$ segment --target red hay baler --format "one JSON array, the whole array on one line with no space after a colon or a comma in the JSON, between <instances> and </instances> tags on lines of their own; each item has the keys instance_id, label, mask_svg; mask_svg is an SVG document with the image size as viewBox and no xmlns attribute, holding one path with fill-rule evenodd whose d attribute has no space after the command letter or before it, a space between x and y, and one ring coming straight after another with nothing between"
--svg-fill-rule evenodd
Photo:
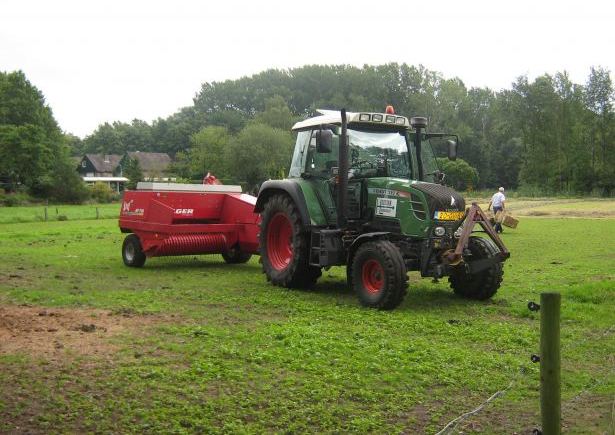
<instances>
[{"instance_id":1,"label":"red hay baler","mask_svg":"<svg viewBox=\"0 0 615 435\"><path fill-rule=\"evenodd\" d=\"M210 254L221 254L227 263L244 263L254 254L258 254L258 233L260 216L253 211L256 201L256 197L242 193L240 186L212 184L187 184L140 182L134 191L129 190L125 192L120 214L119 225L122 233L130 233L123 242L122 253L124 262L127 266L142 267L147 257Z\"/></svg>"}]
</instances>

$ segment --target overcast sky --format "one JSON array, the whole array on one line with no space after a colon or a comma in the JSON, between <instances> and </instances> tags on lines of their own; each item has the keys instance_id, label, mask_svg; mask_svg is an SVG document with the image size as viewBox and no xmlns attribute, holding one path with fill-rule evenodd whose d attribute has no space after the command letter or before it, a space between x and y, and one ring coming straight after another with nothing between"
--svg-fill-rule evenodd
<instances>
[{"instance_id":1,"label":"overcast sky","mask_svg":"<svg viewBox=\"0 0 615 435\"><path fill-rule=\"evenodd\" d=\"M585 83L591 66L603 66L615 73L615 2L594 0L578 1L500 1L496 0L408 1L247 1L225 0L202 1L58 0L49 1L0 0L0 71L23 70L31 82L43 92L62 129L82 137L91 133L99 124L116 120L130 122L135 117L150 122L159 117L167 117L181 107L191 104L202 83L237 78L271 68L290 68L310 64L350 64L358 66L391 62L421 64L448 77L459 77L468 86L490 87L495 90L506 88L520 75L535 76L567 70L575 83Z\"/></svg>"}]
</instances>

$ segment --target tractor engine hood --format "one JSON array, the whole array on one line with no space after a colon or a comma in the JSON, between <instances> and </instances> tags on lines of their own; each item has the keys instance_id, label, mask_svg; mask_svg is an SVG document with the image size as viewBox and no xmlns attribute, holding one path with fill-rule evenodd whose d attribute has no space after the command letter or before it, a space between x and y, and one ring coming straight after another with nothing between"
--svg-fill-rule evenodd
<instances>
[{"instance_id":1,"label":"tractor engine hood","mask_svg":"<svg viewBox=\"0 0 615 435\"><path fill-rule=\"evenodd\" d=\"M427 199L430 215L433 216L436 211L465 211L465 201L462 195L448 187L437 184L422 182L411 183L411 187L412 187L424 193Z\"/></svg>"}]
</instances>

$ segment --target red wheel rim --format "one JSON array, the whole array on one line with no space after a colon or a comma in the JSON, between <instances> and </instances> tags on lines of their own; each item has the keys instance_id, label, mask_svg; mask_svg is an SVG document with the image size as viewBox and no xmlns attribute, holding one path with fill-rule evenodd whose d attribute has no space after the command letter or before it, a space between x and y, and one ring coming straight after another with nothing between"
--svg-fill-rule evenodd
<instances>
[{"instance_id":1,"label":"red wheel rim","mask_svg":"<svg viewBox=\"0 0 615 435\"><path fill-rule=\"evenodd\" d=\"M384 285L384 271L381 265L378 261L372 259L365 262L362 267L362 280L364 288L371 294L379 293L383 289Z\"/></svg>"},{"instance_id":2,"label":"red wheel rim","mask_svg":"<svg viewBox=\"0 0 615 435\"><path fill-rule=\"evenodd\" d=\"M267 253L271 266L277 270L284 270L289 264L293 256L292 243L292 225L286 214L281 212L274 215L268 224L267 233Z\"/></svg>"}]
</instances>

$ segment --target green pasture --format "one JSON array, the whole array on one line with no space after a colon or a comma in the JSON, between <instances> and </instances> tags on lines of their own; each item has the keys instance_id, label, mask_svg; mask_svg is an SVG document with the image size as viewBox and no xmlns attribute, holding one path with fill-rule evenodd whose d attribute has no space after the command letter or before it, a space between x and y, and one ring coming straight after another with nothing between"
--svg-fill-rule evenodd
<instances>
[{"instance_id":1,"label":"green pasture","mask_svg":"<svg viewBox=\"0 0 615 435\"><path fill-rule=\"evenodd\" d=\"M108 338L118 350L109 355L78 355L67 348L58 351L62 359L52 361L33 352L0 353L0 432L63 433L76 432L195 433L327 432L435 433L460 414L472 410L497 391L506 389L505 393L456 428L467 433L529 433L539 425L539 366L530 362L530 355L539 351L539 314L528 311L527 301L538 301L543 290L562 293L562 388L563 418L566 433L606 433L613 430L613 401L615 397L615 219L574 219L524 218L516 231L506 230L502 236L513 255L505 265L504 285L490 302L467 301L454 296L445 280L435 283L411 274L409 295L397 310L384 312L362 308L345 286L343 268L327 270L313 291L295 291L269 286L255 257L246 265L226 265L220 256L149 259L141 270L123 267L120 252L122 238L115 219L92 220L90 209L83 210L85 220L77 220L79 209L65 221L16 223L20 209L2 208L0 214L0 306L66 307L106 309L110 315L129 315L143 320L144 327ZM105 216L117 213L117 204L104 209Z\"/></svg>"}]
</instances>

